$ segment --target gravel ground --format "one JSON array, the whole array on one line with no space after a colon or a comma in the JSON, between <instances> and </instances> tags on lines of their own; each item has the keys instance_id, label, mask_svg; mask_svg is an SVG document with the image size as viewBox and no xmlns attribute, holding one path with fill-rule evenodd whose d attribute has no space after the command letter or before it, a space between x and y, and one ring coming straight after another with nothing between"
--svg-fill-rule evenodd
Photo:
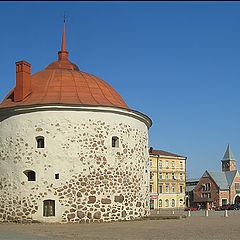
<instances>
[{"instance_id":1,"label":"gravel ground","mask_svg":"<svg viewBox=\"0 0 240 240\"><path fill-rule=\"evenodd\" d=\"M25 239L38 240L83 240L87 239L94 240L143 240L171 240L175 239L180 240L240 240L240 211L228 211L228 217L223 216L224 212L210 212L208 217L204 216L204 211L192 213L191 217L184 218L177 220L148 220L124 222L102 223L80 224L13 224L4 223L0 224L0 240L21 240Z\"/></svg>"}]
</instances>

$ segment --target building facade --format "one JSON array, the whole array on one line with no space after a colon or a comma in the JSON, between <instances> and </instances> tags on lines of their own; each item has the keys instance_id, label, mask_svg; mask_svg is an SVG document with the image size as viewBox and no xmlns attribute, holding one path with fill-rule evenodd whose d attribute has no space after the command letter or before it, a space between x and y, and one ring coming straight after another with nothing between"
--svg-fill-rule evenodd
<instances>
[{"instance_id":1,"label":"building facade","mask_svg":"<svg viewBox=\"0 0 240 240\"><path fill-rule=\"evenodd\" d=\"M240 200L240 176L238 170L236 170L236 161L229 146L229 144L222 160L222 172L205 171L194 190L194 198L193 203L194 201L195 206L200 206L205 209L209 209L222 206L228 204L239 204Z\"/></svg>"},{"instance_id":2,"label":"building facade","mask_svg":"<svg viewBox=\"0 0 240 240\"><path fill-rule=\"evenodd\" d=\"M150 208L153 209L178 208L185 208L185 187L186 159L188 158L161 150L155 150L151 147L149 151L150 160Z\"/></svg>"},{"instance_id":3,"label":"building facade","mask_svg":"<svg viewBox=\"0 0 240 240\"><path fill-rule=\"evenodd\" d=\"M31 75L31 64L21 61L16 63L16 85L5 98L0 105L0 221L29 222L37 221L42 222L100 222L122 220L129 220L149 214L149 165L148 142L148 129L151 125L151 120L145 115L137 111L130 109L121 97L109 84L95 76L81 71L77 66L69 61L66 49L65 34L65 22L64 24L62 47L58 54L58 60L50 64L42 71Z\"/></svg>"},{"instance_id":4,"label":"building facade","mask_svg":"<svg viewBox=\"0 0 240 240\"><path fill-rule=\"evenodd\" d=\"M194 190L198 183L200 179L198 178L199 179L195 178L197 179L186 179L186 192L185 190L186 198L186 207L194 207L197 205L194 202Z\"/></svg>"}]
</instances>

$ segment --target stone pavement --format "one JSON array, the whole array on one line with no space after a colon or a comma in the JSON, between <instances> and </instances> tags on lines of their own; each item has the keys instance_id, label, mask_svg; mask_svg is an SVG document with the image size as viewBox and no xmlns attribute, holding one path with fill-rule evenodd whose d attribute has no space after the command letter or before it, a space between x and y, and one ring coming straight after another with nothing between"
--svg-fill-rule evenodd
<instances>
[{"instance_id":1,"label":"stone pavement","mask_svg":"<svg viewBox=\"0 0 240 240\"><path fill-rule=\"evenodd\" d=\"M54 239L49 237L43 237L30 234L22 233L18 232L14 232L5 230L0 230L0 240L56 240L58 239Z\"/></svg>"},{"instance_id":2,"label":"stone pavement","mask_svg":"<svg viewBox=\"0 0 240 240\"><path fill-rule=\"evenodd\" d=\"M178 219L154 220L147 220L123 222L80 224L75 223L73 224L11 224L4 223L0 224L0 240L26 240L77 240L240 240L240 211L229 211L229 217L224 217L222 212L211 212L208 217L204 216L204 211L199 211L194 216Z\"/></svg>"}]
</instances>

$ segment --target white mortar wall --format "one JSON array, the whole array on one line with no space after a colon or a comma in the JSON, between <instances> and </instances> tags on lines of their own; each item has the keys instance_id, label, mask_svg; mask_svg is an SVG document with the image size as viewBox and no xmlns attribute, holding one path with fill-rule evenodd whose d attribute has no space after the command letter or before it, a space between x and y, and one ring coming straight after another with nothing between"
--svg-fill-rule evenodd
<instances>
[{"instance_id":1,"label":"white mortar wall","mask_svg":"<svg viewBox=\"0 0 240 240\"><path fill-rule=\"evenodd\" d=\"M143 122L131 117L109 112L73 111L43 111L19 114L0 120L0 220L5 221L29 221L33 220L51 222L111 221L121 219L131 219L149 214L149 183L148 160L148 129ZM43 200L55 200L56 208L56 217L43 217ZM24 170L32 170L36 172L36 181L32 182L27 180ZM43 136L45 140L45 149L37 148L36 136ZM118 148L112 148L112 136L119 137L120 144ZM58 172L61 179L54 179Z\"/></svg>"}]
</instances>

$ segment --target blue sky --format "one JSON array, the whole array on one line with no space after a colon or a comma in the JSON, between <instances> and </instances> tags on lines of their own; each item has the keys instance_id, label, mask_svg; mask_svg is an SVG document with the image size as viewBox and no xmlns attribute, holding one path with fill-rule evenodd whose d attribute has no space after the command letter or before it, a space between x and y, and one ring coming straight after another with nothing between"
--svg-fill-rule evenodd
<instances>
[{"instance_id":1,"label":"blue sky","mask_svg":"<svg viewBox=\"0 0 240 240\"><path fill-rule=\"evenodd\" d=\"M221 169L221 160L229 142L237 161L237 166L240 170L240 50L240 2L97 2L46 2L0 2L1 11L0 18L1 25L0 50L1 73L0 82L0 102L15 85L15 61L26 60L32 64L32 74L43 70L48 64L57 59L57 53L61 45L62 23L61 14L65 11L67 16L66 31L67 48L70 60L79 66L80 70L88 72L101 78L114 87L132 109L137 110L149 116L154 121L149 133L149 145L155 148L187 156L187 177L200 177L206 169L216 171Z\"/></svg>"}]
</instances>

